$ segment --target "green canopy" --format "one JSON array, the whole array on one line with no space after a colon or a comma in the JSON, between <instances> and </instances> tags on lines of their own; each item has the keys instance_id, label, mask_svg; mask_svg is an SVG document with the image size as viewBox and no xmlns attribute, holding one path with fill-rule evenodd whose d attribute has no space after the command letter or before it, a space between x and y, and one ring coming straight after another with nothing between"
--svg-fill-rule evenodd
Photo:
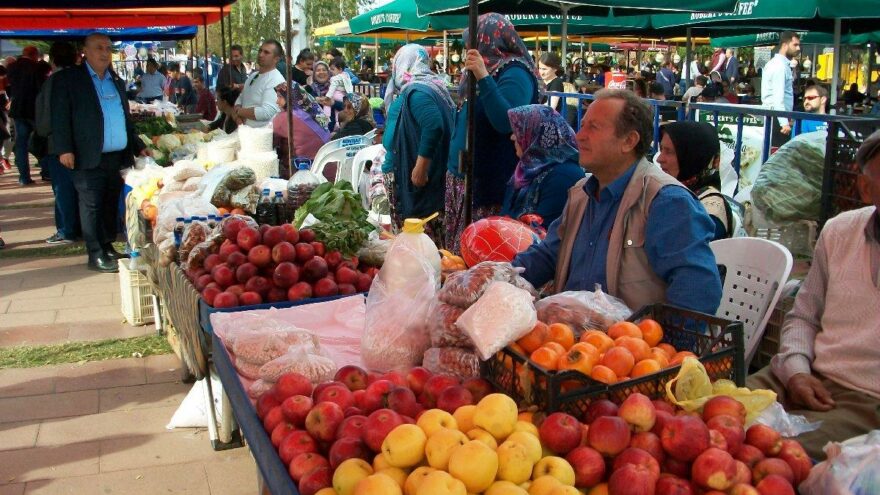
<instances>
[{"instance_id":1,"label":"green canopy","mask_svg":"<svg viewBox=\"0 0 880 495\"><path fill-rule=\"evenodd\" d=\"M569 7L572 15L578 14L596 16L604 16L615 13L622 14L645 14L672 11L728 12L734 8L737 0L702 0L698 2L679 0L567 0L563 1L543 0L479 0L481 12L493 12L517 14L521 13L536 14L559 14L562 5ZM468 0L416 0L419 15L424 16L451 12L462 13L468 10ZM856 0L860 2L870 2L870 0ZM617 11L612 9L622 9Z\"/></svg>"},{"instance_id":2,"label":"green canopy","mask_svg":"<svg viewBox=\"0 0 880 495\"><path fill-rule=\"evenodd\" d=\"M432 30L461 29L467 25L467 15L459 15L433 16L418 16L415 0L393 0L393 1L352 18L349 23L352 34L360 34L391 30L427 31Z\"/></svg>"},{"instance_id":3,"label":"green canopy","mask_svg":"<svg viewBox=\"0 0 880 495\"><path fill-rule=\"evenodd\" d=\"M379 45L385 45L390 46L396 44L404 44L405 42L400 40L369 36L327 36L317 38L317 42L321 44L329 43L333 46L338 47L347 44L360 44L375 45L378 40Z\"/></svg>"},{"instance_id":4,"label":"green canopy","mask_svg":"<svg viewBox=\"0 0 880 495\"><path fill-rule=\"evenodd\" d=\"M709 44L714 48L736 48L743 47L777 45L779 42L779 31L768 32L734 36L728 36L712 37ZM833 34L821 32L799 32L800 38L802 44L814 44L829 45L833 43Z\"/></svg>"},{"instance_id":5,"label":"green canopy","mask_svg":"<svg viewBox=\"0 0 880 495\"><path fill-rule=\"evenodd\" d=\"M568 15L568 34L598 34L616 32L623 30L647 30L650 26L650 17L646 15L620 16L600 16ZM542 15L520 14L506 14L516 28L524 27L545 28L550 26L552 34L559 34L561 30L562 14L546 14Z\"/></svg>"}]
</instances>

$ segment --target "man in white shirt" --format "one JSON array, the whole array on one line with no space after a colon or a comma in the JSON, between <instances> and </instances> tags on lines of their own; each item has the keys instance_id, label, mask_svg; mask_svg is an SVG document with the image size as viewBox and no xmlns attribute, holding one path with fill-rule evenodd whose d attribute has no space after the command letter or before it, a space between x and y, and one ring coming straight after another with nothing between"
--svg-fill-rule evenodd
<instances>
[{"instance_id":1,"label":"man in white shirt","mask_svg":"<svg viewBox=\"0 0 880 495\"><path fill-rule=\"evenodd\" d=\"M791 59L797 56L800 51L800 40L796 32L786 31L780 34L779 50L771 60L767 62L763 69L761 84L762 107L777 110L792 111L794 102L793 91L793 76L790 64ZM790 135L791 127L788 118L778 117L779 133L784 136ZM780 144L785 138L774 139L774 144Z\"/></svg>"},{"instance_id":2,"label":"man in white shirt","mask_svg":"<svg viewBox=\"0 0 880 495\"><path fill-rule=\"evenodd\" d=\"M234 118L239 125L245 123L251 127L261 127L270 123L280 109L277 103L276 87L286 81L276 67L284 55L283 48L277 40L268 40L262 43L258 56L258 70L248 77L234 108Z\"/></svg>"}]
</instances>

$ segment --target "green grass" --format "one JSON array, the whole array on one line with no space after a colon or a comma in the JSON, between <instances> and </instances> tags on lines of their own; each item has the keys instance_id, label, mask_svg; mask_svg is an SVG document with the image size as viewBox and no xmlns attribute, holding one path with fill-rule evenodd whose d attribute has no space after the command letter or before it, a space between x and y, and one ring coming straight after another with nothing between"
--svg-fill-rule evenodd
<instances>
[{"instance_id":1,"label":"green grass","mask_svg":"<svg viewBox=\"0 0 880 495\"><path fill-rule=\"evenodd\" d=\"M57 345L41 346L24 346L0 348L0 369L13 368L27 368L69 363L76 363L166 354L173 352L165 337L156 334L134 338L106 340L90 342L74 342Z\"/></svg>"},{"instance_id":2,"label":"green grass","mask_svg":"<svg viewBox=\"0 0 880 495\"><path fill-rule=\"evenodd\" d=\"M6 249L0 250L0 259L19 259L32 258L53 257L74 256L87 254L84 243L79 242L73 244L48 246L32 248L12 249ZM125 252L125 242L114 242L113 245L115 250L119 252Z\"/></svg>"},{"instance_id":3,"label":"green grass","mask_svg":"<svg viewBox=\"0 0 880 495\"><path fill-rule=\"evenodd\" d=\"M15 204L3 205L3 210L12 210L25 209L36 208L53 207L55 202L46 202L44 203L21 203Z\"/></svg>"}]
</instances>

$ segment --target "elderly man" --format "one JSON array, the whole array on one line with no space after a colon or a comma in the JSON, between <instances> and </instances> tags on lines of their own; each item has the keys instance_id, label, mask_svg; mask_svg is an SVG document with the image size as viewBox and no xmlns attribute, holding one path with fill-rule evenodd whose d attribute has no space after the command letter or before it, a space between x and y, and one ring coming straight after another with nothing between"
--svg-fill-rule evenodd
<instances>
[{"instance_id":1,"label":"elderly man","mask_svg":"<svg viewBox=\"0 0 880 495\"><path fill-rule=\"evenodd\" d=\"M112 246L117 234L117 206L122 186L120 170L133 165L133 156L148 154L141 140L136 136L130 117L124 82L110 69L112 46L108 36L95 33L85 38L84 51L87 59L80 65L60 72L55 76L51 96L51 123L53 148L63 166L74 171L73 182L79 198L80 217L88 254L88 269L103 272L117 272L117 259L125 256L115 251Z\"/></svg>"},{"instance_id":2,"label":"elderly man","mask_svg":"<svg viewBox=\"0 0 880 495\"><path fill-rule=\"evenodd\" d=\"M577 138L580 155L579 162L593 177L579 181L570 191L562 216L549 226L547 238L516 257L513 264L525 268L523 276L538 288L553 279L555 292L571 290L593 290L598 283L605 292L624 300L630 308L636 309L652 303L666 303L714 315L720 301L721 283L714 256L708 244L714 237L715 225L692 192L643 158L650 148L653 134L651 108L631 91L603 89L596 93L594 102L589 106Z\"/></svg>"},{"instance_id":3,"label":"elderly man","mask_svg":"<svg viewBox=\"0 0 880 495\"><path fill-rule=\"evenodd\" d=\"M821 429L798 436L811 458L824 458L821 448L829 441L841 441L880 428L880 374L877 367L880 357L877 337L880 333L880 216L880 130L865 140L855 156L861 173L857 180L861 199L872 206L842 213L827 222L818 239L811 268L783 325L779 352L772 360L770 365L747 379L747 386L774 389L779 395L779 399L790 413L804 415L811 421L822 421Z\"/></svg>"},{"instance_id":4,"label":"elderly man","mask_svg":"<svg viewBox=\"0 0 880 495\"><path fill-rule=\"evenodd\" d=\"M267 40L261 45L258 57L258 70L248 77L234 108L235 121L240 125L244 123L251 127L260 127L269 124L280 109L277 103L276 86L285 82L284 76L277 70L276 66L283 57L283 49L277 40Z\"/></svg>"}]
</instances>

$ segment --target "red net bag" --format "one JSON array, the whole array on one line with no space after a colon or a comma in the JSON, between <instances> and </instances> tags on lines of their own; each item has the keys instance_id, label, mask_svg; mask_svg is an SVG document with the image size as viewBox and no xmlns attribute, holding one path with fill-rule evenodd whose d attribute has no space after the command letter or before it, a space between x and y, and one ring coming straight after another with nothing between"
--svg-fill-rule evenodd
<instances>
[{"instance_id":1,"label":"red net bag","mask_svg":"<svg viewBox=\"0 0 880 495\"><path fill-rule=\"evenodd\" d=\"M480 220L466 227L462 234L461 241L461 255L469 267L484 261L490 261L511 262L518 253L526 250L536 240L537 236L533 230L523 223L506 217L490 217Z\"/></svg>"}]
</instances>

